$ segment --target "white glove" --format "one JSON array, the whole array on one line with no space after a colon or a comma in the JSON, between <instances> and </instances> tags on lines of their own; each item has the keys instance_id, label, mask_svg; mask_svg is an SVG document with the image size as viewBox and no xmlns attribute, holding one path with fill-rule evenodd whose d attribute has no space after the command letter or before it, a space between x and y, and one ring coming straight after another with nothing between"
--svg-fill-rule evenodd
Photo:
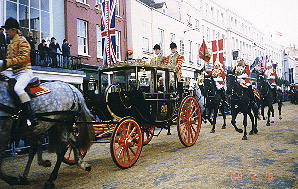
<instances>
[{"instance_id":1,"label":"white glove","mask_svg":"<svg viewBox=\"0 0 298 189\"><path fill-rule=\"evenodd\" d=\"M0 60L0 68L4 66L4 61L2 60Z\"/></svg>"}]
</instances>

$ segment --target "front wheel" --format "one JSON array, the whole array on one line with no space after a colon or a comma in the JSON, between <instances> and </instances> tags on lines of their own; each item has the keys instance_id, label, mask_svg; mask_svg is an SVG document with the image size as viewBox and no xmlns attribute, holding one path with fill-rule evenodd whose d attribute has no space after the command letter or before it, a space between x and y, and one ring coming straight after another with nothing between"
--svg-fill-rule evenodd
<instances>
[{"instance_id":1,"label":"front wheel","mask_svg":"<svg viewBox=\"0 0 298 189\"><path fill-rule=\"evenodd\" d=\"M187 147L194 145L199 135L200 130L201 126L201 114L199 105L196 99L192 96L188 96L184 98L182 102L179 110L178 115L177 129L179 138L182 144Z\"/></svg>"},{"instance_id":2,"label":"front wheel","mask_svg":"<svg viewBox=\"0 0 298 189\"><path fill-rule=\"evenodd\" d=\"M116 165L121 168L124 169L132 167L137 161L140 155L142 148L143 141L142 132L140 127L138 123L132 118L123 118L118 124L115 128L114 132L113 132L111 141L110 146L110 150L112 158Z\"/></svg>"}]
</instances>

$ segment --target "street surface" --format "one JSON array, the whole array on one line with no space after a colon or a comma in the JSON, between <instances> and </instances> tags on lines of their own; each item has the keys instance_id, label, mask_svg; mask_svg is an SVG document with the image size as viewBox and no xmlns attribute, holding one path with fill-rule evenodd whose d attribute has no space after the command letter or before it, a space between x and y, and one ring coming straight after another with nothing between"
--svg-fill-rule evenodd
<instances>
[{"instance_id":1,"label":"street surface","mask_svg":"<svg viewBox=\"0 0 298 189\"><path fill-rule=\"evenodd\" d=\"M71 189L76 188L297 188L297 183L296 178L298 171L297 151L298 129L298 107L287 102L283 107L283 119L279 120L275 115L275 122L270 127L265 126L266 121L259 121L258 134L252 136L248 135L248 141L241 140L243 135L235 131L230 123L231 118L229 115L227 121L227 129L221 129L222 121L221 117L218 118L218 122L215 133L210 133L211 128L211 124L203 124L198 141L194 146L187 148L181 144L177 135L176 127L173 126L172 135L166 136L167 131L162 131L159 137L154 137L148 145L143 147L139 160L132 168L124 170L119 169L114 163L110 155L109 144L94 144L85 158L92 166L91 172L86 172L75 166L70 166L62 164L58 177L55 183L57 188L67 188ZM17 186L11 187L2 181L0 181L0 188L23 188L21 189L41 188L48 178L53 167L49 168L44 168L37 165L36 159L34 159L33 166L29 176L30 186ZM27 160L27 156L19 158L7 158L4 163L3 170L12 175L16 175L21 174L25 166ZM54 154L45 153L45 157L51 160L53 165L56 158ZM237 121L238 128L242 128L242 115L239 115ZM275 104L274 108L277 115L277 106ZM249 132L252 125L248 125Z\"/></svg>"}]
</instances>

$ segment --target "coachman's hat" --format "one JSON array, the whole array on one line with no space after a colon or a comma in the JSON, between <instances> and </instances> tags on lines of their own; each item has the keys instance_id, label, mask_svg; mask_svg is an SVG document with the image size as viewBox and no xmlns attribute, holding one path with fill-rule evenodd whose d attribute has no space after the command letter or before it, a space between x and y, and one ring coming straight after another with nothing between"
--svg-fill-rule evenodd
<instances>
[{"instance_id":1,"label":"coachman's hat","mask_svg":"<svg viewBox=\"0 0 298 189\"><path fill-rule=\"evenodd\" d=\"M170 45L171 50L172 49L177 48L177 47L176 43L172 42Z\"/></svg>"},{"instance_id":2,"label":"coachman's hat","mask_svg":"<svg viewBox=\"0 0 298 189\"><path fill-rule=\"evenodd\" d=\"M154 45L153 49L156 50L160 50L161 49L159 44L155 44L157 45Z\"/></svg>"},{"instance_id":3,"label":"coachman's hat","mask_svg":"<svg viewBox=\"0 0 298 189\"><path fill-rule=\"evenodd\" d=\"M7 19L4 26L1 26L7 30L8 29L19 29L19 24L17 20L11 17Z\"/></svg>"}]
</instances>

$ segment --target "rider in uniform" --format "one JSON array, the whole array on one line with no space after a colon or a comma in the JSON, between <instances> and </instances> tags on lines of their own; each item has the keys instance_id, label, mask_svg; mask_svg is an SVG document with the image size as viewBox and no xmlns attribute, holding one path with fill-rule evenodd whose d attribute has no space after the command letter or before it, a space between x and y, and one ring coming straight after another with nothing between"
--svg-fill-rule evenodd
<instances>
[{"instance_id":1,"label":"rider in uniform","mask_svg":"<svg viewBox=\"0 0 298 189\"><path fill-rule=\"evenodd\" d=\"M219 62L215 62L213 70L209 73L210 74L207 74L212 76L216 84L216 87L217 89L220 93L222 99L225 104L226 105L227 105L225 93L224 88L225 74L224 70Z\"/></svg>"},{"instance_id":2,"label":"rider in uniform","mask_svg":"<svg viewBox=\"0 0 298 189\"><path fill-rule=\"evenodd\" d=\"M253 107L257 108L256 102L250 80L249 81L250 70L249 65L244 63L244 61L245 60L242 59L238 60L238 64L236 66L233 71L236 76L237 76L237 80L241 86L242 88L247 89L249 94L250 100L252 104Z\"/></svg>"},{"instance_id":3,"label":"rider in uniform","mask_svg":"<svg viewBox=\"0 0 298 189\"><path fill-rule=\"evenodd\" d=\"M174 69L176 72L178 82L177 87L177 91L179 95L179 97L182 97L183 85L183 83L181 81L182 77L182 73L181 69L183 62L183 56L179 55L177 51L177 46L173 41L170 45L171 53L167 58L166 56L166 60L165 62L167 63L168 67Z\"/></svg>"},{"instance_id":4,"label":"rider in uniform","mask_svg":"<svg viewBox=\"0 0 298 189\"><path fill-rule=\"evenodd\" d=\"M153 48L154 52L154 56L151 60L151 63L150 64L154 66L161 66L163 65L164 57L162 55L160 45L156 44Z\"/></svg>"},{"instance_id":5,"label":"rider in uniform","mask_svg":"<svg viewBox=\"0 0 298 189\"><path fill-rule=\"evenodd\" d=\"M276 71L273 67L271 63L269 63L269 64L264 74L264 75L267 80L268 84L273 91L273 97L276 98L276 84L275 79L277 79L277 76Z\"/></svg>"},{"instance_id":6,"label":"rider in uniform","mask_svg":"<svg viewBox=\"0 0 298 189\"><path fill-rule=\"evenodd\" d=\"M7 35L11 41L7 48L7 54L5 60L0 60L0 71L3 71L9 68L12 68L13 76L16 80L14 87L14 91L18 96L21 103L21 107L24 115L28 118L31 123L31 128L38 124L37 118L32 108L30 96L24 90L29 83L33 77L33 73L31 68L30 53L31 49L29 43L22 37L18 35L19 25L16 19L12 18L8 18L5 23L4 27Z\"/></svg>"}]
</instances>

